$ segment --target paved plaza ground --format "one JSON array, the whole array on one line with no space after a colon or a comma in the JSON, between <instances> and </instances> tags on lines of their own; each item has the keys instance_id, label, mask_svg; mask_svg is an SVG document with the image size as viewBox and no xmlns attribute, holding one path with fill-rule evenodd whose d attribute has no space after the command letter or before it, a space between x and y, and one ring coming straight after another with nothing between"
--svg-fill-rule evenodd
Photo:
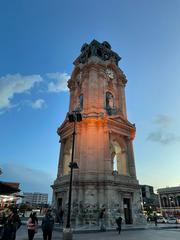
<instances>
[{"instance_id":1,"label":"paved plaza ground","mask_svg":"<svg viewBox=\"0 0 180 240\"><path fill-rule=\"evenodd\" d=\"M121 233L121 235L117 234L118 233L114 231L102 232L90 233L86 233L74 234L73 237L74 240L120 240L171 240L180 240L180 228L173 228L167 229L159 228L155 229L148 229L140 230L124 229ZM18 231L16 240L28 240L27 235L27 230L25 226L22 226L20 230ZM54 231L52 240L62 240L62 232L58 231ZM39 231L35 236L34 240L41 240L43 239L41 230L39 230Z\"/></svg>"}]
</instances>

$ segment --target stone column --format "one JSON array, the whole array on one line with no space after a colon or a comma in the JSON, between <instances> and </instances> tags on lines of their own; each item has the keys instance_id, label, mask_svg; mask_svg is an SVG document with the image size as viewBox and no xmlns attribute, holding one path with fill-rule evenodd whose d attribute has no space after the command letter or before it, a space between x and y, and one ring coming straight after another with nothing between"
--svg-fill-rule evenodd
<instances>
[{"instance_id":1,"label":"stone column","mask_svg":"<svg viewBox=\"0 0 180 240\"><path fill-rule=\"evenodd\" d=\"M104 166L105 174L112 174L113 170L113 166L111 161L110 150L110 138L108 129L106 125L105 125L103 130L104 132L103 138L104 142Z\"/></svg>"},{"instance_id":2,"label":"stone column","mask_svg":"<svg viewBox=\"0 0 180 240\"><path fill-rule=\"evenodd\" d=\"M83 79L82 89L83 95L83 114L84 112L87 113L89 109L89 96L88 83L89 85L88 80L89 74L86 68L85 70L84 68L82 77Z\"/></svg>"},{"instance_id":3,"label":"stone column","mask_svg":"<svg viewBox=\"0 0 180 240\"><path fill-rule=\"evenodd\" d=\"M130 176L135 177L136 177L135 162L134 157L133 146L132 141L129 137L127 140L128 157L128 163Z\"/></svg>"},{"instance_id":4,"label":"stone column","mask_svg":"<svg viewBox=\"0 0 180 240\"><path fill-rule=\"evenodd\" d=\"M103 113L105 110L104 111L105 103L105 93L106 89L105 85L106 83L105 79L106 77L104 73L104 70L100 68L99 67L98 78L98 83L97 81L98 87L97 103L98 111L99 113Z\"/></svg>"},{"instance_id":5,"label":"stone column","mask_svg":"<svg viewBox=\"0 0 180 240\"><path fill-rule=\"evenodd\" d=\"M91 66L89 71L88 88L88 97L89 95L88 104L88 112L97 112L97 105L98 95L98 91L97 84L98 74L97 70L95 66Z\"/></svg>"},{"instance_id":6,"label":"stone column","mask_svg":"<svg viewBox=\"0 0 180 240\"><path fill-rule=\"evenodd\" d=\"M69 112L72 112L74 110L75 104L75 94L74 96L75 92L75 88L74 79L71 79L68 84L68 86L70 90L70 99L69 108Z\"/></svg>"},{"instance_id":7,"label":"stone column","mask_svg":"<svg viewBox=\"0 0 180 240\"><path fill-rule=\"evenodd\" d=\"M127 118L126 105L125 91L125 86L124 84L121 88L121 94L122 98L121 96L122 102L122 110L123 114L125 117L126 118Z\"/></svg>"},{"instance_id":8,"label":"stone column","mask_svg":"<svg viewBox=\"0 0 180 240\"><path fill-rule=\"evenodd\" d=\"M63 174L63 158L64 144L64 140L61 141L60 149L59 158L58 167L57 178L62 176Z\"/></svg>"}]
</instances>

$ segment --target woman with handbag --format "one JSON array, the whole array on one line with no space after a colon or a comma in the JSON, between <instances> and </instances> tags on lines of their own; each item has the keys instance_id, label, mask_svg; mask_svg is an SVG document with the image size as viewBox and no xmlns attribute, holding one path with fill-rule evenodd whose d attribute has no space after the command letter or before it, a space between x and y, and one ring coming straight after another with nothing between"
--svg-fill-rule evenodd
<instances>
[{"instance_id":1,"label":"woman with handbag","mask_svg":"<svg viewBox=\"0 0 180 240\"><path fill-rule=\"evenodd\" d=\"M35 233L37 232L38 224L38 220L36 216L36 212L32 212L34 213L31 213L29 218L27 222L28 234L28 238L29 240L33 240L34 238Z\"/></svg>"}]
</instances>

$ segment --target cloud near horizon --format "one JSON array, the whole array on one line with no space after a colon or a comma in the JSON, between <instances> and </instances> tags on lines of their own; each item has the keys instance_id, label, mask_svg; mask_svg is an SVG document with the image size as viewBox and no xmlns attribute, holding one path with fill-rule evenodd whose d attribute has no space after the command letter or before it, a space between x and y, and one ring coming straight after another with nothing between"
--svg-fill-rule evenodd
<instances>
[{"instance_id":1,"label":"cloud near horizon","mask_svg":"<svg viewBox=\"0 0 180 240\"><path fill-rule=\"evenodd\" d=\"M161 114L160 114L154 117L153 123L157 128L157 129L148 134L146 140L159 143L163 145L172 144L170 143L180 142L180 136L176 136L173 132L170 132L168 128L172 125L174 120L170 116Z\"/></svg>"},{"instance_id":2,"label":"cloud near horizon","mask_svg":"<svg viewBox=\"0 0 180 240\"><path fill-rule=\"evenodd\" d=\"M19 182L21 191L26 192L39 192L52 194L52 190L50 186L53 182L53 180L54 180L50 174L44 171L27 167L27 166L14 163L10 162L12 163L5 163L1 165L2 171L3 169L3 174L0 176L2 181L6 181Z\"/></svg>"},{"instance_id":3,"label":"cloud near horizon","mask_svg":"<svg viewBox=\"0 0 180 240\"><path fill-rule=\"evenodd\" d=\"M16 74L8 74L4 76L0 76L0 115L5 113L7 109L9 109L15 107L20 107L18 106L22 104L20 103L13 103L14 98L16 94L31 93L33 93L30 91L34 88L35 84L39 83L38 87L40 91L43 85L41 83L45 84L45 86L47 90L47 92L58 93L56 92L66 91L68 90L67 86L67 82L70 77L67 73L63 73L57 72L54 73L47 73L43 75L38 74L28 75L23 75L18 73ZM20 101L29 104L25 104L23 105L28 105L32 107L34 109L40 109L44 107L45 105L45 100L40 98L33 102L25 99Z\"/></svg>"}]
</instances>

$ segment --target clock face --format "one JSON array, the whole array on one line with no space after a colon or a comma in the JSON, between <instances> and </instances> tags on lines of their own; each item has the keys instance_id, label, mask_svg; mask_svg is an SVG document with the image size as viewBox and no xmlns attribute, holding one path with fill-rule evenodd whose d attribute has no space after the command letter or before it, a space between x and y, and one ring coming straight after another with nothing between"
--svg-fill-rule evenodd
<instances>
[{"instance_id":1,"label":"clock face","mask_svg":"<svg viewBox=\"0 0 180 240\"><path fill-rule=\"evenodd\" d=\"M114 78L114 71L112 69L108 68L107 67L106 72L107 76L112 79Z\"/></svg>"}]
</instances>

